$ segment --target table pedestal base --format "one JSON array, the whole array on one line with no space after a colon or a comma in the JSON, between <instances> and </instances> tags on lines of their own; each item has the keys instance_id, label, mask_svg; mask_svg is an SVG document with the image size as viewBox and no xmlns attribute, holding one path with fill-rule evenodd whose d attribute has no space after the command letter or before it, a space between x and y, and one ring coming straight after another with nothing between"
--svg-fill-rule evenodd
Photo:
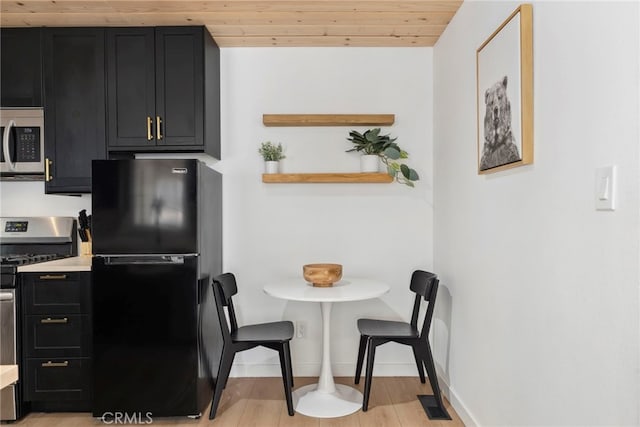
<instances>
[{"instance_id":1,"label":"table pedestal base","mask_svg":"<svg viewBox=\"0 0 640 427\"><path fill-rule=\"evenodd\" d=\"M340 384L335 384L335 391L331 393L322 392L317 390L319 384L312 384L299 388L293 392L293 401L295 410L301 414L313 417L322 418L329 418L345 416L354 413L361 409L363 396L359 391L351 387Z\"/></svg>"}]
</instances>

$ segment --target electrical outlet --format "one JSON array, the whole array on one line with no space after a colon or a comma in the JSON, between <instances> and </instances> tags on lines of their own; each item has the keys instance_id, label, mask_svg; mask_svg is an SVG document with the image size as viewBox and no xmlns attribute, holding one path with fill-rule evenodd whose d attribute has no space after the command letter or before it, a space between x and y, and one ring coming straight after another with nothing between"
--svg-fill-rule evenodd
<instances>
[{"instance_id":1,"label":"electrical outlet","mask_svg":"<svg viewBox=\"0 0 640 427\"><path fill-rule=\"evenodd\" d=\"M294 325L295 327L295 337L298 338L305 338L305 337L307 333L307 325L306 321L296 321Z\"/></svg>"}]
</instances>

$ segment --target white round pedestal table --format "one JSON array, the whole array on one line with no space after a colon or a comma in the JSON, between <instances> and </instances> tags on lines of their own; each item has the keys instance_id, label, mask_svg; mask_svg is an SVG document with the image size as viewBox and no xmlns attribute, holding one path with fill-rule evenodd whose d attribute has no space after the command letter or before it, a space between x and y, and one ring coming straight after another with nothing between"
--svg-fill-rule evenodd
<instances>
[{"instance_id":1,"label":"white round pedestal table","mask_svg":"<svg viewBox=\"0 0 640 427\"><path fill-rule=\"evenodd\" d=\"M328 418L344 416L358 411L362 406L362 394L355 388L340 384L335 384L332 372L330 350L330 328L332 303L337 302L343 302L365 300L379 297L389 291L389 286L379 281L363 278L344 278L330 287L315 287L301 279L288 279L276 284L269 284L264 287L264 293L277 298L295 301L315 302L320 303L322 316L322 333L323 339L321 369L318 383L305 386L295 390L293 396L295 410L304 415L321 418Z\"/></svg>"}]
</instances>

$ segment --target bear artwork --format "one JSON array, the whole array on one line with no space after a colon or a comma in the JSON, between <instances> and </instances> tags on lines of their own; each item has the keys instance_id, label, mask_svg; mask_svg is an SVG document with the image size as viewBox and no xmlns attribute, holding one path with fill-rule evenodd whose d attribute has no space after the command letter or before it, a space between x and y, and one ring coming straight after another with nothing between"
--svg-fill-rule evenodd
<instances>
[{"instance_id":1,"label":"bear artwork","mask_svg":"<svg viewBox=\"0 0 640 427\"><path fill-rule=\"evenodd\" d=\"M505 76L497 82L485 92L485 101L486 109L484 121L484 145L481 158L480 166L480 170L485 170L521 160L517 147L514 143L514 138L511 127L511 110L506 91L507 85L507 76Z\"/></svg>"}]
</instances>

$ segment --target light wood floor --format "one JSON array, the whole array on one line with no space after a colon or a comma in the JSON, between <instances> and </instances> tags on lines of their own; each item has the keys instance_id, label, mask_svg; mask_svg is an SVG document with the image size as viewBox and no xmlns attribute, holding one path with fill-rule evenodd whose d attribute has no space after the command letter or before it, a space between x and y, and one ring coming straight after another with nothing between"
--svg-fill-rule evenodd
<instances>
[{"instance_id":1,"label":"light wood floor","mask_svg":"<svg viewBox=\"0 0 640 427\"><path fill-rule=\"evenodd\" d=\"M373 381L368 412L359 411L346 417L320 419L308 417L297 413L293 417L288 416L283 393L282 379L278 377L267 378L230 378L222 396L216 418L210 422L208 418L208 409L199 420L184 418L163 418L153 419L152 425L158 425L188 427L200 426L251 427L305 427L309 426L326 427L420 427L458 427L465 426L445 399L446 409L452 417L452 421L430 421L415 395L431 393L429 385L422 385L417 377L375 377ZM12 425L19 426L44 427L78 427L108 425L86 413L32 413ZM316 382L318 378L298 377L294 379L295 388ZM336 382L353 386L353 378L336 378ZM356 388L363 392L364 377ZM112 426L123 425L113 423Z\"/></svg>"}]
</instances>

